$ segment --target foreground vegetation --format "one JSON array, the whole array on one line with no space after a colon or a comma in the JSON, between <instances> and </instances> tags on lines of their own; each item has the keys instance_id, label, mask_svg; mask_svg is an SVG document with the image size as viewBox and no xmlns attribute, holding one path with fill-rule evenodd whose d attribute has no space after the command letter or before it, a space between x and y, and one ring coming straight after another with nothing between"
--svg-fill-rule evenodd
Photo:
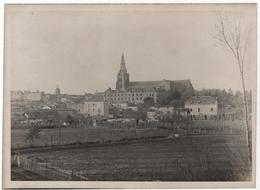
<instances>
[{"instance_id":1,"label":"foreground vegetation","mask_svg":"<svg viewBox=\"0 0 260 190\"><path fill-rule=\"evenodd\" d=\"M251 176L251 167L248 158L248 150L242 137L240 136L231 136L227 137L219 136L213 137L182 137L165 140L163 141L136 143L120 145L115 145L64 150L52 151L41 153L31 153L26 155L26 169L42 175L44 177L54 180L123 180L140 181L144 180L179 181L243 181L250 180Z\"/></svg>"}]
</instances>

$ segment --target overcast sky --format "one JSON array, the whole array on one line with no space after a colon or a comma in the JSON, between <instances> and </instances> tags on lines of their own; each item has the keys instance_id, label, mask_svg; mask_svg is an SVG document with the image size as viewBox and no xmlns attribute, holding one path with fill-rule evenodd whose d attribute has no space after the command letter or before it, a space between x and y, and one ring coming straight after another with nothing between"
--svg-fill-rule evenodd
<instances>
[{"instance_id":1,"label":"overcast sky","mask_svg":"<svg viewBox=\"0 0 260 190\"><path fill-rule=\"evenodd\" d=\"M145 80L143 81L167 79L171 80L190 79L195 89L210 88L224 88L241 89L241 82L239 77L238 68L232 56L225 50L217 45L212 38L217 20L215 11L226 9L233 15L233 11L247 21L253 23L253 29L251 46L247 61L248 84L252 82L252 66L255 62L256 57L255 44L255 7L251 5L245 6L232 6L228 5L224 7L216 6L201 7L197 6L172 6L144 7L139 5L130 7L108 6L59 6L48 6L8 7L6 14L6 65L11 67L11 89L16 90L29 90L34 91L38 89L47 92L53 92L58 84L61 89L62 93L79 94L87 92L103 91L109 87L115 88L116 76L120 66L121 55L124 51L127 70L130 75L130 81Z\"/></svg>"}]
</instances>

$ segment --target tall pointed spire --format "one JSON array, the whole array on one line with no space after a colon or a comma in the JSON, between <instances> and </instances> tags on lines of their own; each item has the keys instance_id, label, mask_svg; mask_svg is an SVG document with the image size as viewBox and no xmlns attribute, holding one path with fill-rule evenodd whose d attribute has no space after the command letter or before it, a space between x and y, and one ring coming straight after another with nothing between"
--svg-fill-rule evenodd
<instances>
[{"instance_id":1,"label":"tall pointed spire","mask_svg":"<svg viewBox=\"0 0 260 190\"><path fill-rule=\"evenodd\" d=\"M120 69L117 75L116 89L122 91L126 91L127 88L129 83L129 75L126 68L124 54L122 51L121 62Z\"/></svg>"},{"instance_id":2,"label":"tall pointed spire","mask_svg":"<svg viewBox=\"0 0 260 190\"><path fill-rule=\"evenodd\" d=\"M122 71L127 71L126 68L125 62L124 53L122 52L121 60L121 64L120 69Z\"/></svg>"}]
</instances>

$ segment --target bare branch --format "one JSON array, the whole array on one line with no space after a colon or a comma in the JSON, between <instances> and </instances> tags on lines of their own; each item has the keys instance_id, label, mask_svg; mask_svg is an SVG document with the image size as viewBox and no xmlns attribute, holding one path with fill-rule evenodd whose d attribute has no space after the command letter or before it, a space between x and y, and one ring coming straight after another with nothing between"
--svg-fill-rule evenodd
<instances>
[{"instance_id":1,"label":"bare branch","mask_svg":"<svg viewBox=\"0 0 260 190\"><path fill-rule=\"evenodd\" d=\"M244 62L247 49L248 46L250 41L251 28L251 24L248 30L247 35L244 46L243 53L241 60L242 64L242 69L244 69Z\"/></svg>"},{"instance_id":2,"label":"bare branch","mask_svg":"<svg viewBox=\"0 0 260 190\"><path fill-rule=\"evenodd\" d=\"M247 131L247 143L250 153L250 162L251 160L251 149L249 143L249 137L250 139L249 130L249 117L247 105L246 88L245 84L244 65L247 48L249 46L250 40L250 27L246 34L244 34L241 25L240 21L236 22L236 20L232 20L230 23L228 19L224 20L222 15L220 15L219 18L219 27L217 31L217 33L214 37L215 41L216 40L223 45L229 50L230 50L236 60L237 63L239 68L242 85L243 91L244 108L245 112L245 120ZM243 37L246 37L245 41L243 41Z\"/></svg>"}]
</instances>

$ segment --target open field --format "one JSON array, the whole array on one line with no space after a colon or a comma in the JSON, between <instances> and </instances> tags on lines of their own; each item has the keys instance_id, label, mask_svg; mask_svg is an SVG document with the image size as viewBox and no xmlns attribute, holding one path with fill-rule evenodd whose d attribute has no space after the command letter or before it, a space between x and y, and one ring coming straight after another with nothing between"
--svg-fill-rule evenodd
<instances>
[{"instance_id":1,"label":"open field","mask_svg":"<svg viewBox=\"0 0 260 190\"><path fill-rule=\"evenodd\" d=\"M60 144L62 145L82 143L90 143L112 141L119 141L123 139L135 139L142 138L159 137L163 137L168 136L169 132L172 133L177 133L185 136L204 135L230 135L234 134L238 135L245 134L245 129L241 120L233 121L217 121L209 120L207 121L194 121L190 123L183 123L178 125L169 123L158 123L157 126L153 125L150 128L149 126L134 128L136 127L123 127L119 125L119 127L108 126L98 127L81 127L73 128L69 127L58 129L60 128L51 128L41 129L39 136L39 138L36 138L32 141L27 141L26 137L29 131L29 128L13 129L11 131L11 145L12 149L20 148L33 147L51 146Z\"/></svg>"},{"instance_id":2,"label":"open field","mask_svg":"<svg viewBox=\"0 0 260 190\"><path fill-rule=\"evenodd\" d=\"M46 177L53 180L79 180L79 178L73 178L73 176L81 176L81 180L127 180L140 181L144 180L181 181L242 181L250 179L251 168L248 161L248 149L247 149L244 136L230 135L225 137L221 136L182 137L163 141L136 143L120 145L114 145L95 147L89 147L77 149L54 151L50 151L42 153L31 153L26 155L28 160L37 160L42 163L46 162L50 168L57 168L66 173L72 174L70 178L62 178L57 175L48 177L51 173L46 173ZM39 173L45 175L45 172L41 171Z\"/></svg>"},{"instance_id":3,"label":"open field","mask_svg":"<svg viewBox=\"0 0 260 190\"><path fill-rule=\"evenodd\" d=\"M12 148L30 148L26 151L21 151L21 165L29 179L36 173L37 179L42 180L46 179L53 180L131 180L144 181L142 180L182 181L241 181L250 180L251 174L251 167L248 160L249 156L248 148L246 144L246 135L244 126L240 119L236 121L194 121L189 123L160 125L152 128L146 127L137 128L133 127L127 128L121 127L94 127L62 128L59 136L59 129L42 129L40 133L40 137L31 142L25 141L26 135L28 131L24 129L18 129L12 130ZM20 170L14 167L14 171L12 175L12 180L19 180ZM50 146L59 144L60 139L63 146L51 147ZM178 138L173 134L180 134ZM88 146L95 142L94 146ZM42 149L44 145L48 149ZM108 142L116 142L111 144Z\"/></svg>"},{"instance_id":4,"label":"open field","mask_svg":"<svg viewBox=\"0 0 260 190\"><path fill-rule=\"evenodd\" d=\"M33 142L29 141L26 141L26 136L29 130L30 129L18 129L12 130L11 135L11 147L13 148L36 147L58 145L60 137L61 145L81 143L90 143L108 141L118 141L122 139L126 139L141 138L158 136L158 137L167 135L166 131L162 129L139 129L135 130L134 128L130 129L112 129L104 127L97 127L99 128L91 127L86 128L82 127L80 128L62 128L59 136L59 128L49 129L42 129L39 138L34 138Z\"/></svg>"}]
</instances>

